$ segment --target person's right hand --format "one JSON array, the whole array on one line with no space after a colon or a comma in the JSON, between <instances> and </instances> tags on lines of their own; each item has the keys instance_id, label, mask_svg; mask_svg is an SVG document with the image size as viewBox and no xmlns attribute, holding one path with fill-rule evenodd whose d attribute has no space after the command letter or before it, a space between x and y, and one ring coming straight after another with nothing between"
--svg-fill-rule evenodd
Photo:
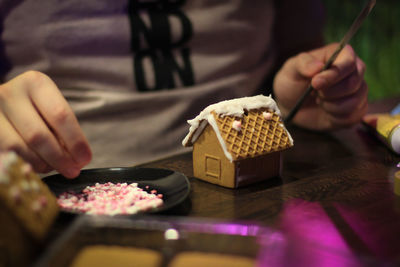
<instances>
[{"instance_id":1,"label":"person's right hand","mask_svg":"<svg viewBox=\"0 0 400 267\"><path fill-rule=\"evenodd\" d=\"M65 99L53 81L43 73L35 71L28 71L0 86L0 151L13 150L32 165L36 172L44 173L54 170L69 178L73 178L77 176L83 166L90 162L92 155L88 142L81 129L76 117Z\"/></svg>"}]
</instances>

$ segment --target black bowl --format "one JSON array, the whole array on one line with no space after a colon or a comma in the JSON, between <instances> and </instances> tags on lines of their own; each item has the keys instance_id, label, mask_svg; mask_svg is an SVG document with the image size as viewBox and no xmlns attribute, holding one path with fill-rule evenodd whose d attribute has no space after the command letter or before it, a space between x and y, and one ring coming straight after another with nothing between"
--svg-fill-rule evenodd
<instances>
[{"instance_id":1,"label":"black bowl","mask_svg":"<svg viewBox=\"0 0 400 267\"><path fill-rule=\"evenodd\" d=\"M73 179L68 179L59 174L48 176L42 179L57 197L64 192L71 192L78 193L82 191L86 186L90 186L96 183L105 183L109 182L116 183L138 183L138 186L147 191L156 190L158 194L162 194L164 203L159 207L145 212L148 213L162 213L175 207L186 199L190 192L190 184L188 178L181 173L166 169L150 168L128 167L122 168L102 168L82 170L79 176ZM81 213L67 210L61 210L68 213Z\"/></svg>"}]
</instances>

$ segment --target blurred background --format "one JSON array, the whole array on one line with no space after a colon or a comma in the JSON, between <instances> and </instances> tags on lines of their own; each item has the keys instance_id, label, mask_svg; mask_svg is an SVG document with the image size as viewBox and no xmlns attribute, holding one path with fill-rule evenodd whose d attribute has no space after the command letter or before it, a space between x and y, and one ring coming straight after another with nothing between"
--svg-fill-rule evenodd
<instances>
[{"instance_id":1,"label":"blurred background","mask_svg":"<svg viewBox=\"0 0 400 267\"><path fill-rule=\"evenodd\" d=\"M377 0L376 5L357 33L353 38L350 43L358 54L364 61L367 65L365 77L369 86L369 99L372 101L396 95L400 96L400 0ZM340 1L336 0L323 0L326 10L325 38L327 42L339 42L358 14L367 1L363 0Z\"/></svg>"}]
</instances>

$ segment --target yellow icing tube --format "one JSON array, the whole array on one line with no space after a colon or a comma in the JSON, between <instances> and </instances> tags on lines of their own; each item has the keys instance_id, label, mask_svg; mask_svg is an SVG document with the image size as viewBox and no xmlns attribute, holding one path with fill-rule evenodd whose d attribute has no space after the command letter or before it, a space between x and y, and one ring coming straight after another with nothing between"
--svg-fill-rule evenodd
<instances>
[{"instance_id":1,"label":"yellow icing tube","mask_svg":"<svg viewBox=\"0 0 400 267\"><path fill-rule=\"evenodd\" d=\"M383 142L393 151L400 154L400 115L392 115L388 113L379 113L375 114L369 114L363 117L363 122L368 128L372 129Z\"/></svg>"}]
</instances>

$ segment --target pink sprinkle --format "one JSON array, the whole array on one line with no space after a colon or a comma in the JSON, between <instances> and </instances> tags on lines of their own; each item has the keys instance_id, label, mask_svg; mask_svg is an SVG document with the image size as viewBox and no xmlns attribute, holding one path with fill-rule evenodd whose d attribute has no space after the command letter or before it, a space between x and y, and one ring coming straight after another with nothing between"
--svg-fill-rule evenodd
<instances>
[{"instance_id":1,"label":"pink sprinkle","mask_svg":"<svg viewBox=\"0 0 400 267\"><path fill-rule=\"evenodd\" d=\"M263 115L264 119L269 120L273 119L272 118L272 113L268 112L263 112Z\"/></svg>"},{"instance_id":2,"label":"pink sprinkle","mask_svg":"<svg viewBox=\"0 0 400 267\"><path fill-rule=\"evenodd\" d=\"M241 121L235 120L234 122L233 120L232 127L233 128L238 131L240 131L242 126L242 125Z\"/></svg>"},{"instance_id":3,"label":"pink sprinkle","mask_svg":"<svg viewBox=\"0 0 400 267\"><path fill-rule=\"evenodd\" d=\"M85 212L89 214L102 214L106 215L127 214L132 214L161 206L163 203L162 194L157 194L157 190L151 190L149 193L138 187L138 183L134 183L127 185L126 183L120 184L121 183L115 184L108 182L109 183L101 184L97 183L93 186L89 186L82 190L82 193L71 193L65 192L58 196L58 204L63 208L67 210L82 212ZM146 190L150 187L146 186Z\"/></svg>"}]
</instances>

